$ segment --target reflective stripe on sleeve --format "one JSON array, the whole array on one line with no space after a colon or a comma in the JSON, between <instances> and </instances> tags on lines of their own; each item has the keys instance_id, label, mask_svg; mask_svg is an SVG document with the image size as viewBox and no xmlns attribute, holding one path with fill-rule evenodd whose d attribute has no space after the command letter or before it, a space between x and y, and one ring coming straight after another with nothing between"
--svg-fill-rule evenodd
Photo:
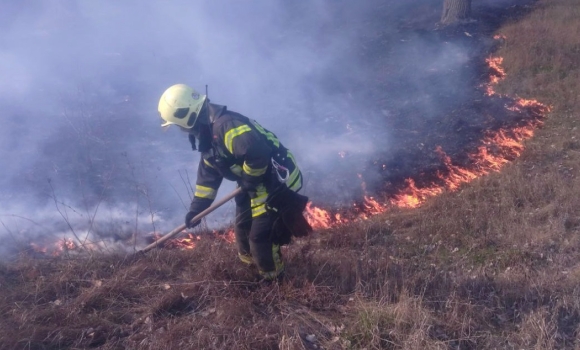
<instances>
[{"instance_id":1,"label":"reflective stripe on sleeve","mask_svg":"<svg viewBox=\"0 0 580 350\"><path fill-rule=\"evenodd\" d=\"M300 172L297 168L292 173L290 177L290 179L288 183L288 188L293 191L296 192L301 189L302 185L302 177Z\"/></svg>"},{"instance_id":2,"label":"reflective stripe on sleeve","mask_svg":"<svg viewBox=\"0 0 580 350\"><path fill-rule=\"evenodd\" d=\"M267 139L271 141L277 148L280 146L280 143L276 136L272 133L263 128L263 127L254 120L251 121L254 126L261 134L265 135Z\"/></svg>"},{"instance_id":3,"label":"reflective stripe on sleeve","mask_svg":"<svg viewBox=\"0 0 580 350\"><path fill-rule=\"evenodd\" d=\"M256 169L249 167L245 161L243 164L243 172L251 176L260 176L266 173L268 166L261 168Z\"/></svg>"},{"instance_id":4,"label":"reflective stripe on sleeve","mask_svg":"<svg viewBox=\"0 0 580 350\"><path fill-rule=\"evenodd\" d=\"M234 128L233 128L229 130L225 133L224 139L224 143L228 151L232 154L234 154L233 146L233 142L234 138L246 132L252 131L251 130L250 126L249 126L245 124Z\"/></svg>"},{"instance_id":5,"label":"reflective stripe on sleeve","mask_svg":"<svg viewBox=\"0 0 580 350\"><path fill-rule=\"evenodd\" d=\"M294 164L294 169L290 175L290 176L287 182L287 185L291 190L296 192L301 189L302 185L302 178L301 173L298 167L297 167L295 159L292 153L288 152L288 156L292 161Z\"/></svg>"},{"instance_id":6,"label":"reflective stripe on sleeve","mask_svg":"<svg viewBox=\"0 0 580 350\"><path fill-rule=\"evenodd\" d=\"M194 196L196 197L203 198L212 199L212 200L216 198L217 190L213 189L209 187L198 185L196 185L196 190Z\"/></svg>"}]
</instances>

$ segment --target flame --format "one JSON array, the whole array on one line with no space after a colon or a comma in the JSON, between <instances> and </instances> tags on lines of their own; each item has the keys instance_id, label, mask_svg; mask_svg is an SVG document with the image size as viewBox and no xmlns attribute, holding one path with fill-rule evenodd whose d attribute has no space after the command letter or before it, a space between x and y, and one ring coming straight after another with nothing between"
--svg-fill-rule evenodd
<instances>
[{"instance_id":1,"label":"flame","mask_svg":"<svg viewBox=\"0 0 580 350\"><path fill-rule=\"evenodd\" d=\"M175 239L168 242L171 242L171 244L175 244L176 249L177 248L186 249L194 249L196 245L197 241L201 240L201 236L195 235L191 233L187 233L186 237L182 238Z\"/></svg>"},{"instance_id":2,"label":"flame","mask_svg":"<svg viewBox=\"0 0 580 350\"><path fill-rule=\"evenodd\" d=\"M219 234L219 232L214 230L213 232L216 237L228 243L235 243L235 233L233 229L229 229L228 231L222 234Z\"/></svg>"},{"instance_id":3,"label":"flame","mask_svg":"<svg viewBox=\"0 0 580 350\"><path fill-rule=\"evenodd\" d=\"M534 135L534 129L540 125L542 121L535 121L523 126L508 130L502 129L485 136L480 147L473 153L468 156L472 163L469 168L453 164L451 158L438 146L435 151L442 160L443 168L437 174L438 183L433 183L419 188L413 178L406 179L403 188L386 200L390 205L401 208L416 208L423 204L428 198L436 196L447 190L452 191L458 190L462 184L470 182L479 177L494 171L499 171L503 166L521 155L524 148L523 141L530 138ZM342 224L352 221L345 218L340 214L335 214L332 221L330 212L314 206L309 202L305 211L305 216L313 228L329 228L337 224ZM356 207L361 211L355 215L354 220L366 219L370 215L382 213L389 209L389 205L379 203L375 198L364 195L362 206ZM544 106L543 110L547 112L548 108Z\"/></svg>"},{"instance_id":4,"label":"flame","mask_svg":"<svg viewBox=\"0 0 580 350\"><path fill-rule=\"evenodd\" d=\"M317 207L312 206L312 202L309 202L305 210L305 216L307 220L313 229L329 228L332 222L330 215L328 211ZM338 213L335 217L336 219L340 220L340 216Z\"/></svg>"},{"instance_id":5,"label":"flame","mask_svg":"<svg viewBox=\"0 0 580 350\"><path fill-rule=\"evenodd\" d=\"M503 57L490 57L486 59L486 61L490 70L490 77L489 83L485 85L487 96L491 96L496 94L492 86L497 84L506 77L505 71L501 65L503 62Z\"/></svg>"},{"instance_id":6,"label":"flame","mask_svg":"<svg viewBox=\"0 0 580 350\"><path fill-rule=\"evenodd\" d=\"M50 244L43 245L37 242L31 242L30 246L33 252L42 254L43 255L60 256L64 252L72 251L77 250L79 246L71 239L67 238L64 238Z\"/></svg>"},{"instance_id":7,"label":"flame","mask_svg":"<svg viewBox=\"0 0 580 350\"><path fill-rule=\"evenodd\" d=\"M386 206L383 205L378 202L372 197L364 196L364 200L363 205L365 209L365 213L366 212L373 215L376 214L382 213L386 210Z\"/></svg>"},{"instance_id":8,"label":"flame","mask_svg":"<svg viewBox=\"0 0 580 350\"><path fill-rule=\"evenodd\" d=\"M430 187L418 188L415 183L414 179L408 178L410 179L406 179L406 187L398 193L394 195L390 202L394 206L402 208L415 208L419 206L425 202L429 197L435 196L443 192L443 188L434 186Z\"/></svg>"},{"instance_id":9,"label":"flame","mask_svg":"<svg viewBox=\"0 0 580 350\"><path fill-rule=\"evenodd\" d=\"M203 235L197 235L190 232L187 232L184 237L175 239L169 240L165 243L165 248L175 249L190 250L195 248L198 242L202 240ZM233 229L228 230L223 232L217 230L213 230L211 234L214 238L222 240L227 243L233 243L237 240ZM158 233L154 234L154 239L157 240L162 237Z\"/></svg>"},{"instance_id":10,"label":"flame","mask_svg":"<svg viewBox=\"0 0 580 350\"><path fill-rule=\"evenodd\" d=\"M197 244L202 238L204 235L187 232L185 236L181 238L172 239L165 242L165 248L190 250L195 248ZM235 235L233 229L229 229L229 230L223 233L217 230L214 230L206 236L212 236L216 239L222 240L228 243L235 243ZM162 236L158 233L154 233L153 236L154 240L158 240Z\"/></svg>"},{"instance_id":11,"label":"flame","mask_svg":"<svg viewBox=\"0 0 580 350\"><path fill-rule=\"evenodd\" d=\"M476 151L469 155L470 165L456 165L439 145L434 151L440 158L442 162L442 167L436 174L436 180L430 183L418 185L416 179L410 178L406 179L402 187L387 198L382 203L367 194L365 182L360 174L363 201L353 204L352 208L338 212L334 212L314 206L311 201L307 204L304 214L311 226L315 229L323 229L359 220L366 220L369 216L383 213L392 207L407 208L416 208L420 206L431 197L437 196L446 190L451 191L458 190L462 184L470 182L479 177L494 171L499 171L503 166L521 155L524 149L523 141L530 138L534 135L534 130L542 124L541 120L551 108L535 100L517 97L511 99L505 109L518 113L529 112L535 117L511 129L501 129L489 132L485 135ZM507 76L502 66L503 57L490 57L486 59L490 72L489 82L481 86L488 96L501 96L492 88ZM71 240L63 239L55 244L55 247L42 246L34 242L30 244L33 251L45 254L49 253L58 255L65 250L74 250L79 247ZM187 237L171 240L165 243L166 248L194 249L198 241L202 239L201 235L187 233ZM213 232L214 238L221 239L229 243L235 242L235 232L231 229L225 233ZM339 151L339 157L344 158L349 154L345 151ZM504 35L495 35L495 40L506 39ZM161 238L159 234L153 233L154 240ZM352 131L351 125L347 125L347 130Z\"/></svg>"},{"instance_id":12,"label":"flame","mask_svg":"<svg viewBox=\"0 0 580 350\"><path fill-rule=\"evenodd\" d=\"M368 216L385 212L390 206L402 208L416 208L423 204L428 198L439 195L446 190L455 191L463 184L494 171L499 171L503 166L521 155L524 149L523 141L532 137L535 129L543 124L541 120L551 108L533 99L525 99L517 97L504 107L511 111L522 113L526 111L530 112L534 118L514 128L488 132L481 141L482 145L468 157L471 163L467 166L454 165L451 159L440 146L436 147L435 152L440 158L442 162L442 170L437 172L437 181L421 186L417 186L415 179L407 178L402 188L385 200L386 204L381 204L372 197L366 196L366 185L363 180L361 185L365 194L362 205L358 206L353 218L349 220L337 213L333 216L326 210L316 207L309 202L305 210L305 216L313 228L327 228L355 220L365 220ZM507 76L502 66L503 57L488 57L486 61L490 70L489 82L483 86L488 96L496 95L502 97L494 91L493 87ZM506 39L501 35L495 35L495 40Z\"/></svg>"}]
</instances>

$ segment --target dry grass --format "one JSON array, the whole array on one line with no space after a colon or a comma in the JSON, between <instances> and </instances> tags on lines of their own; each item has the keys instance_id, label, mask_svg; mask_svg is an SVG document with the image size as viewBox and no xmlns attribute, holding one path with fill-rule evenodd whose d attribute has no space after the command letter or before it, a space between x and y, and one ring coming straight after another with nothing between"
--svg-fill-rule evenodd
<instances>
[{"instance_id":1,"label":"dry grass","mask_svg":"<svg viewBox=\"0 0 580 350\"><path fill-rule=\"evenodd\" d=\"M21 260L0 265L0 348L13 349L97 348L102 349L182 349L186 348L229 349L579 349L580 301L580 183L576 172L580 167L580 142L577 136L577 117L580 112L580 20L580 3L575 0L544 0L524 18L507 24L499 32L508 38L499 50L509 77L499 86L503 92L549 102L554 108L545 125L527 145L525 155L499 173L483 177L458 192L441 195L420 209L395 211L357 224L318 233L284 250L288 267L286 283L279 285L262 285L253 281L255 273L236 262L234 247L220 241L202 240L194 251L157 251L130 261L120 256L101 256L88 259Z\"/></svg>"}]
</instances>

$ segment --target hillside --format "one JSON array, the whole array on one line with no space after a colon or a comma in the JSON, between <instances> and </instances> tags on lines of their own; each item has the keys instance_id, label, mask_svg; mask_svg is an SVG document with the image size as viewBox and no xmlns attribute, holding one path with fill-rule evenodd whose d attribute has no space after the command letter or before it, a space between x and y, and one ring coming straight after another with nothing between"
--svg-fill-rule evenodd
<instances>
[{"instance_id":1,"label":"hillside","mask_svg":"<svg viewBox=\"0 0 580 350\"><path fill-rule=\"evenodd\" d=\"M576 0L540 0L516 17L506 20L492 33L506 37L494 48L493 57L502 57L506 76L497 86L497 93L540 101L552 107L542 124L526 142L521 156L501 168L460 187L429 198L419 208L393 208L364 220L317 230L311 237L297 241L283 251L287 269L284 283L267 285L255 282L255 273L236 261L235 247L220 235L199 240L192 250L159 249L142 256L92 253L88 256L63 253L60 257L33 256L23 253L17 260L0 262L0 349L441 349L572 349L580 347L580 178L580 136L577 129L580 112L580 3Z\"/></svg>"}]
</instances>

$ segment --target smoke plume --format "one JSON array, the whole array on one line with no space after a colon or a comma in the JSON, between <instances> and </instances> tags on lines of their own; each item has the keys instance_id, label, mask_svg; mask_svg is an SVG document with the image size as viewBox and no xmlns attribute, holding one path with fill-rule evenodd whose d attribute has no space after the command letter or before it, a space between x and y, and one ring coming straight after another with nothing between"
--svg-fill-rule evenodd
<instances>
[{"instance_id":1,"label":"smoke plume","mask_svg":"<svg viewBox=\"0 0 580 350\"><path fill-rule=\"evenodd\" d=\"M0 217L6 231L17 241L48 234L69 237L73 232L84 237L108 231L124 237L133 232L163 231L180 224L190 200L199 155L191 150L185 135L177 130L162 132L156 109L160 94L171 85L184 82L203 92L208 84L210 100L255 119L278 136L284 145L293 151L305 176L304 192L316 202L342 206L361 195L363 180L368 190L380 191L393 165L400 164L401 152L411 156L441 140L429 133L444 113L474 95L474 53L470 51L470 36L463 42L452 42L432 29L440 13L440 0L388 1L371 0L362 2L319 0L304 2L270 1L108 1L50 0L39 1L3 2L0 7L0 106L3 126L0 130L0 159L4 175L0 181ZM232 220L231 206L212 217L216 223ZM221 188L221 195L233 188L233 183ZM442 138L453 138L453 130Z\"/></svg>"}]
</instances>

